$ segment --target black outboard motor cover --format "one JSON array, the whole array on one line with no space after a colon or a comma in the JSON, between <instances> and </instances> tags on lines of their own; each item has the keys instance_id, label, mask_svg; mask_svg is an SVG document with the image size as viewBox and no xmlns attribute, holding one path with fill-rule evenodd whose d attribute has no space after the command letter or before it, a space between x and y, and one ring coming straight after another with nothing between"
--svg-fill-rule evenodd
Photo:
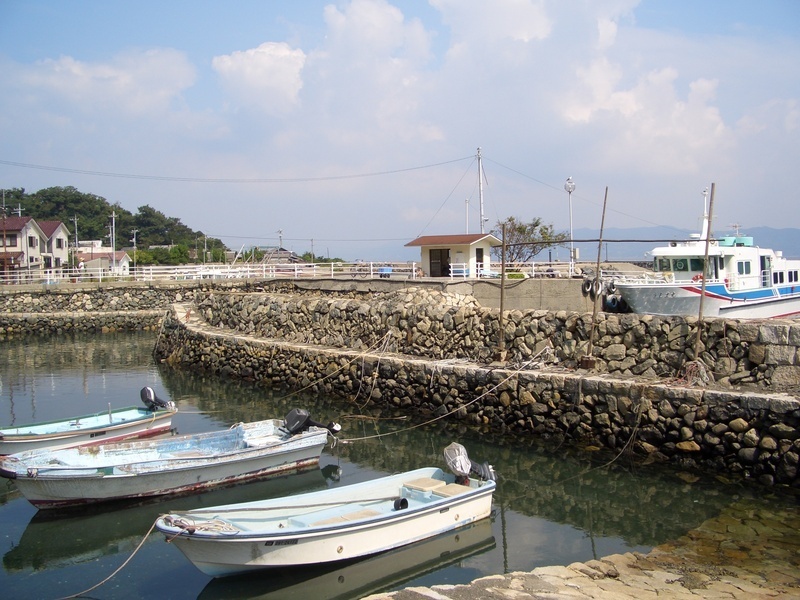
<instances>
[{"instance_id":1,"label":"black outboard motor cover","mask_svg":"<svg viewBox=\"0 0 800 600\"><path fill-rule=\"evenodd\" d=\"M143 403L144 403L148 410L154 411L161 410L174 410L175 407L174 402L159 398L151 387L143 387L140 392L140 396Z\"/></svg>"},{"instance_id":2,"label":"black outboard motor cover","mask_svg":"<svg viewBox=\"0 0 800 600\"><path fill-rule=\"evenodd\" d=\"M284 425L288 432L293 435L304 431L310 427L314 426L326 429L332 434L336 434L341 430L341 426L337 423L331 422L326 425L317 422L311 419L307 410L300 408L293 408L286 416L284 420Z\"/></svg>"},{"instance_id":3,"label":"black outboard motor cover","mask_svg":"<svg viewBox=\"0 0 800 600\"><path fill-rule=\"evenodd\" d=\"M305 409L297 408L293 408L286 416L284 422L285 427L289 432L291 434L295 434L307 429L310 425L310 415Z\"/></svg>"}]
</instances>

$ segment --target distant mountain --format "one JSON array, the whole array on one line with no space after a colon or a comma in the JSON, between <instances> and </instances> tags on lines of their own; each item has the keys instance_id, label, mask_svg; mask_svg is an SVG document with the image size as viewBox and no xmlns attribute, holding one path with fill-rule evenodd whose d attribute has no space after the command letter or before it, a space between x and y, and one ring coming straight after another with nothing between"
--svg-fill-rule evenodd
<instances>
[{"instance_id":1,"label":"distant mountain","mask_svg":"<svg viewBox=\"0 0 800 600\"><path fill-rule=\"evenodd\" d=\"M616 261L651 261L647 253L655 247L665 245L672 240L687 240L694 231L663 227L645 227L641 228L609 228L604 230L601 260ZM800 258L800 229L794 228L778 229L767 227L740 228L740 234L752 237L755 245L783 252L786 258ZM579 253L579 260L584 261L597 259L597 242L576 242L575 246ZM576 240L598 239L600 230L583 229L576 229L573 234ZM726 230L715 231L716 236L729 235L734 232ZM568 252L562 252L561 260L568 259Z\"/></svg>"}]
</instances>

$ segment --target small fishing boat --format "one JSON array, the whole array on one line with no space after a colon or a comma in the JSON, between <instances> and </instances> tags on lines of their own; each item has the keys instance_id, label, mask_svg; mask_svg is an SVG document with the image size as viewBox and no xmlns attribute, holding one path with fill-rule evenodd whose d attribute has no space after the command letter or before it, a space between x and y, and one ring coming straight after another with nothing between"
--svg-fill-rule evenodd
<instances>
[{"instance_id":1,"label":"small fishing boat","mask_svg":"<svg viewBox=\"0 0 800 600\"><path fill-rule=\"evenodd\" d=\"M99 502L180 494L267 476L297 471L317 465L328 434L335 434L341 428L335 423L323 426L311 420L307 412L301 409L293 409L284 420L275 419L237 424L226 430L96 446L24 452L0 458L0 475L13 480L21 493L37 508L53 508L85 505Z\"/></svg>"},{"instance_id":2,"label":"small fishing boat","mask_svg":"<svg viewBox=\"0 0 800 600\"><path fill-rule=\"evenodd\" d=\"M149 386L141 389L140 395L145 407L134 406L105 411L66 419L25 425L4 427L0 428L0 455L5 455L42 448L55 449L66 448L84 445L94 445L159 435L168 432L171 427L171 420L177 410L173 402L160 399Z\"/></svg>"},{"instance_id":3,"label":"small fishing boat","mask_svg":"<svg viewBox=\"0 0 800 600\"><path fill-rule=\"evenodd\" d=\"M215 577L260 569L332 563L365 557L397 548L459 528L489 516L496 485L494 471L487 463L477 464L469 459L462 445L453 443L445 449L445 457L452 474L435 467L422 468L361 483L275 499L220 506L163 515L156 522L156 528L164 534L168 542L175 544L200 571Z\"/></svg>"},{"instance_id":4,"label":"small fishing boat","mask_svg":"<svg viewBox=\"0 0 800 600\"><path fill-rule=\"evenodd\" d=\"M259 572L233 577L211 579L196 600L307 600L311 598L323 598L327 600L351 600L402 587L431 573L457 564L466 569L465 562L495 548L496 544L490 519L482 519L469 525L408 545L359 560L283 569L276 576L265 577Z\"/></svg>"},{"instance_id":5,"label":"small fishing boat","mask_svg":"<svg viewBox=\"0 0 800 600\"><path fill-rule=\"evenodd\" d=\"M738 231L733 235L711 238L709 212L705 205L702 230L687 241L675 241L666 246L654 248L650 253L653 258L653 270L637 273L610 273L601 275L609 290L605 303L612 308L627 306L632 312L642 314L696 316L700 315L701 297L704 317L745 318L773 318L790 317L800 314L800 260L783 258L782 252L755 246L752 237L741 235Z\"/></svg>"}]
</instances>

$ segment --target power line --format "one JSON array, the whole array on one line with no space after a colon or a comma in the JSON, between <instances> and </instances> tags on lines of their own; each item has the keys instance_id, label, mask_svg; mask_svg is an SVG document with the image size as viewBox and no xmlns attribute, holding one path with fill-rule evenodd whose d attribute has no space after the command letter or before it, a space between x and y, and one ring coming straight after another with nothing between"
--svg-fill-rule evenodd
<instances>
[{"instance_id":1,"label":"power line","mask_svg":"<svg viewBox=\"0 0 800 600\"><path fill-rule=\"evenodd\" d=\"M474 158L470 156L448 161L393 170L357 174L317 177L283 178L203 178L168 176L133 174L86 170L53 166L31 164L12 161L0 160L0 164L24 168L104 177L134 179L199 183L297 183L341 180L381 176L431 168L462 161Z\"/></svg>"}]
</instances>

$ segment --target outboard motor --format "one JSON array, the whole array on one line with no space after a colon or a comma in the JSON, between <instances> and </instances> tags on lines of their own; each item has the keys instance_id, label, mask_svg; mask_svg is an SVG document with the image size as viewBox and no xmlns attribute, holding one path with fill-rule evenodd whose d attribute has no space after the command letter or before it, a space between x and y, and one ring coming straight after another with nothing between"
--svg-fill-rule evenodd
<instances>
[{"instance_id":1,"label":"outboard motor","mask_svg":"<svg viewBox=\"0 0 800 600\"><path fill-rule=\"evenodd\" d=\"M148 410L154 411L161 410L174 410L175 406L174 402L159 398L151 387L143 387L140 392L140 396L143 403L144 403Z\"/></svg>"},{"instance_id":2,"label":"outboard motor","mask_svg":"<svg viewBox=\"0 0 800 600\"><path fill-rule=\"evenodd\" d=\"M297 408L293 408L286 416L284 420L284 425L291 435L307 430L310 426L314 426L326 429L333 435L341 431L341 427L338 423L330 422L326 426L311 419L309 413L305 409Z\"/></svg>"},{"instance_id":3,"label":"outboard motor","mask_svg":"<svg viewBox=\"0 0 800 600\"><path fill-rule=\"evenodd\" d=\"M479 464L470 460L467 453L466 449L460 444L453 442L444 449L445 462L453 473L457 476L457 482L468 482L470 472L482 480L496 480L496 474L492 466L487 463Z\"/></svg>"}]
</instances>

